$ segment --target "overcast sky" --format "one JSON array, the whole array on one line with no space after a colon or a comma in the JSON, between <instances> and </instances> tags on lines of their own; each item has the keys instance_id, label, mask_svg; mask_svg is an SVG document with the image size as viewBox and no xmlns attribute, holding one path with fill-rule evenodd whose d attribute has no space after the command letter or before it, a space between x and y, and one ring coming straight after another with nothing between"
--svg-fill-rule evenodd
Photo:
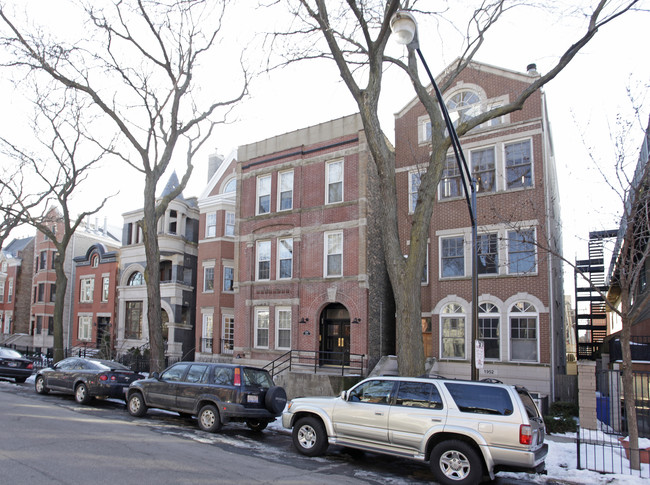
<instances>
[{"instance_id":1,"label":"overcast sky","mask_svg":"<svg viewBox=\"0 0 650 485\"><path fill-rule=\"evenodd\" d=\"M650 80L648 12L632 12L604 27L563 73L545 87L549 109L561 195L565 256L570 259L586 257L588 231L616 227L620 203L616 195L603 179L603 174L613 181L613 143L609 133L616 129L616 119L619 114L626 118L633 117L627 91L631 90L638 103L642 104L641 125L647 126L650 97L646 94ZM313 61L257 78L251 86L251 96L236 110L237 122L219 128L195 162L195 172L184 195L199 196L207 181L207 156L216 151L226 155L242 144L250 143L356 112L351 96L341 82L334 65L325 61ZM529 63L536 63L540 73L547 72L568 46L582 35L585 20L560 14L562 2L552 2L559 9L551 14L529 7L510 12L491 36L475 60L524 73ZM441 29L420 18L420 46L434 75L456 58L460 51L459 36L450 29ZM120 192L106 211L110 224L120 227L122 212L139 208L143 184L139 174L122 167L115 178L102 174L101 187L119 188ZM405 77L389 72L382 93L381 117L384 130L389 137L393 137L393 115L412 99L414 93ZM262 9L252 10L237 1L235 19L247 19L247 25L232 25L234 43L247 43L248 29L269 30L269 23L280 20ZM24 103L4 95L0 101L3 114L0 129L4 133L16 133L20 122L25 122ZM29 0L52 27L70 29L70 16L56 7L64 1ZM630 137L630 162L635 165L642 136L641 126L637 124ZM177 170L183 172L183 155L179 154ZM598 170L589 156L589 149L601 166ZM7 92L8 86L0 76L0 88ZM227 72L218 68L217 76L228 76ZM466 24L459 16L457 26ZM641 2L647 10L649 1Z\"/></svg>"}]
</instances>

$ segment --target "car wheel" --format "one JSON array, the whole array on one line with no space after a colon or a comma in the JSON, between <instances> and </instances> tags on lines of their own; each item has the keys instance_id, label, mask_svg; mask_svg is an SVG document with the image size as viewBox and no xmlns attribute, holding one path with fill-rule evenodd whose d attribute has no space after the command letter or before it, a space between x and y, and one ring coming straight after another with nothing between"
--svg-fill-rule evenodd
<instances>
[{"instance_id":1,"label":"car wheel","mask_svg":"<svg viewBox=\"0 0 650 485\"><path fill-rule=\"evenodd\" d=\"M267 410L276 416L280 415L284 409L286 405L287 399L286 391L282 387L278 386L273 386L267 390L264 400Z\"/></svg>"},{"instance_id":2,"label":"car wheel","mask_svg":"<svg viewBox=\"0 0 650 485\"><path fill-rule=\"evenodd\" d=\"M466 485L480 483L483 473L482 461L475 449L465 442L457 440L442 441L434 447L430 456L430 466L433 474L437 482L446 485Z\"/></svg>"},{"instance_id":3,"label":"car wheel","mask_svg":"<svg viewBox=\"0 0 650 485\"><path fill-rule=\"evenodd\" d=\"M25 382L27 378L25 377L17 377L13 379L15 379L15 383L23 383Z\"/></svg>"},{"instance_id":4,"label":"car wheel","mask_svg":"<svg viewBox=\"0 0 650 485\"><path fill-rule=\"evenodd\" d=\"M138 392L134 392L128 397L127 404L127 409L130 415L137 417L141 417L145 415L147 411L147 407L145 403L142 395Z\"/></svg>"},{"instance_id":5,"label":"car wheel","mask_svg":"<svg viewBox=\"0 0 650 485\"><path fill-rule=\"evenodd\" d=\"M263 431L268 425L269 424L267 421L253 420L248 420L247 419L246 424L250 429L254 431L259 432Z\"/></svg>"},{"instance_id":6,"label":"car wheel","mask_svg":"<svg viewBox=\"0 0 650 485\"><path fill-rule=\"evenodd\" d=\"M308 456L318 456L323 454L326 450L328 446L328 436L322 423L318 418L310 417L306 417L298 420L293 428L292 437L294 445L301 454Z\"/></svg>"},{"instance_id":7,"label":"car wheel","mask_svg":"<svg viewBox=\"0 0 650 485\"><path fill-rule=\"evenodd\" d=\"M88 391L87 386L83 383L79 383L75 389L75 399L78 403L83 404L88 404L92 399Z\"/></svg>"},{"instance_id":8,"label":"car wheel","mask_svg":"<svg viewBox=\"0 0 650 485\"><path fill-rule=\"evenodd\" d=\"M199 427L204 431L213 433L217 432L221 429L222 425L220 418L219 413L217 409L214 405L204 405L200 410L197 416L198 422Z\"/></svg>"},{"instance_id":9,"label":"car wheel","mask_svg":"<svg viewBox=\"0 0 650 485\"><path fill-rule=\"evenodd\" d=\"M44 377L40 376L37 376L35 380L35 389L37 393L42 394L47 394L49 393L49 389L45 386L45 382Z\"/></svg>"}]
</instances>

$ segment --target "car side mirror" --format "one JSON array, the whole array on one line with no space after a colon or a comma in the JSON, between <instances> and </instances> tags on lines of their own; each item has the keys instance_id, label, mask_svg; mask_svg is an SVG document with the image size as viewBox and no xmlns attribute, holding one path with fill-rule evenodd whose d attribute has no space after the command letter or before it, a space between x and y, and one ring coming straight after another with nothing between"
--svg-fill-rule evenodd
<instances>
[{"instance_id":1,"label":"car side mirror","mask_svg":"<svg viewBox=\"0 0 650 485\"><path fill-rule=\"evenodd\" d=\"M153 378L157 380L160 380L160 376L158 372L153 372L151 376Z\"/></svg>"},{"instance_id":2,"label":"car side mirror","mask_svg":"<svg viewBox=\"0 0 650 485\"><path fill-rule=\"evenodd\" d=\"M348 392L349 391L345 390L340 393L340 398L345 401L349 400L348 399Z\"/></svg>"}]
</instances>

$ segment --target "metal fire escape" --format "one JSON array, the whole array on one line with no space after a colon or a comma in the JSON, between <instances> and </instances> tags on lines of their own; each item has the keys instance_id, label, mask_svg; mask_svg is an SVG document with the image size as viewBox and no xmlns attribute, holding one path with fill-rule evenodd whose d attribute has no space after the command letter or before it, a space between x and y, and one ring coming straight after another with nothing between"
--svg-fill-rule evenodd
<instances>
[{"instance_id":1,"label":"metal fire escape","mask_svg":"<svg viewBox=\"0 0 650 485\"><path fill-rule=\"evenodd\" d=\"M575 328L576 334L577 360L595 360L601 344L607 335L606 304L603 295L607 293L608 287L605 280L604 240L617 237L618 230L593 231L589 235L588 249L589 253L589 260L576 260L576 269L574 273L575 280L576 324ZM581 271L591 282L591 286L578 272Z\"/></svg>"}]
</instances>

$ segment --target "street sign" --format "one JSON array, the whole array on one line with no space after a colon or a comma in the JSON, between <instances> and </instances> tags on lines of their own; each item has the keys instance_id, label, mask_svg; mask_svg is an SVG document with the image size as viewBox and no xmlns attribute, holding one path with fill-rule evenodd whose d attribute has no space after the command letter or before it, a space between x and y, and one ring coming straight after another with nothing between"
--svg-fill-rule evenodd
<instances>
[{"instance_id":1,"label":"street sign","mask_svg":"<svg viewBox=\"0 0 650 485\"><path fill-rule=\"evenodd\" d=\"M484 366L484 344L482 340L475 340L475 356L476 368L481 370Z\"/></svg>"}]
</instances>

